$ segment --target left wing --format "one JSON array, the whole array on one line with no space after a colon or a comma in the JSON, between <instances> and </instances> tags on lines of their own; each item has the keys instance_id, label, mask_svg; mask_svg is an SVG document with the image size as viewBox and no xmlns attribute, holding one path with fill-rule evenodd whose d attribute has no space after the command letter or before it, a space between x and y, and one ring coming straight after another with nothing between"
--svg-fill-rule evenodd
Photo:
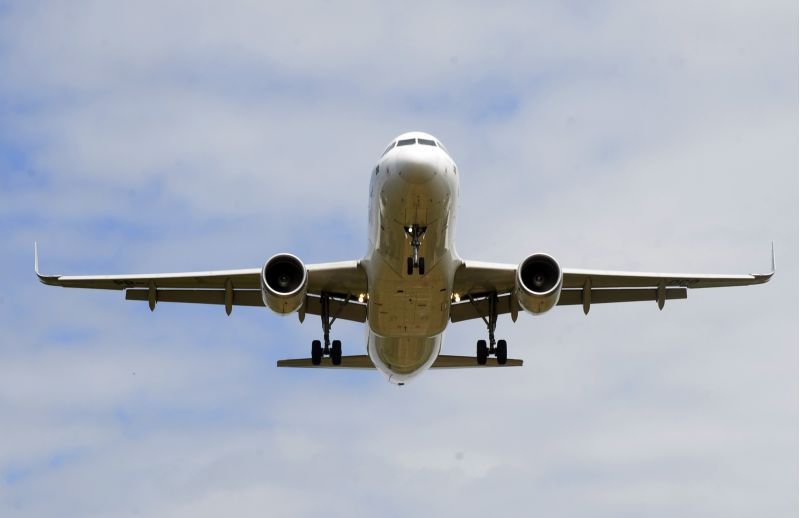
<instances>
[{"instance_id":1,"label":"left wing","mask_svg":"<svg viewBox=\"0 0 800 518\"><path fill-rule=\"evenodd\" d=\"M174 302L224 305L229 315L233 306L263 306L260 282L261 268L175 273L82 276L43 275L39 271L38 247L35 243L35 273L43 284L61 287L118 290L126 290L126 300L148 301L152 310L158 302ZM358 261L337 262L306 265L308 276L307 296L302 313L319 315L321 310L320 297L323 292L331 296L331 313L342 319L364 322L366 318L366 305L358 302L356 296L367 291L367 278Z\"/></svg>"},{"instance_id":2,"label":"left wing","mask_svg":"<svg viewBox=\"0 0 800 518\"><path fill-rule=\"evenodd\" d=\"M587 314L591 304L653 300L662 308L666 299L686 299L687 289L740 286L767 283L775 272L773 250L771 272L764 274L736 275L661 273L647 273L563 268L562 291L557 305L582 305ZM453 291L462 301L451 305L451 322L487 317L489 310L489 295L498 294L497 305L498 314L511 313L515 319L517 308L513 294L517 265L465 261L456 272Z\"/></svg>"}]
</instances>

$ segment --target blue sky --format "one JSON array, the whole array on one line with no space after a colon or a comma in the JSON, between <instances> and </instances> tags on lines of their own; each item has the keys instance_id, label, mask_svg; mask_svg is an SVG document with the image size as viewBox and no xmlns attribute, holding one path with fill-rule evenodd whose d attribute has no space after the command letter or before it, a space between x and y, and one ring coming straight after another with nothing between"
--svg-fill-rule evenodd
<instances>
[{"instance_id":1,"label":"blue sky","mask_svg":"<svg viewBox=\"0 0 800 518\"><path fill-rule=\"evenodd\" d=\"M798 29L797 2L513 2L500 7L477 2L407 3L204 2L0 2L0 249L5 265L0 296L0 516L414 515L597 516L797 516L798 455ZM276 370L275 360L307 355L310 341L321 333L315 319L279 318L260 308L238 308L227 318L222 308L160 304L155 312L118 294L41 287L33 275L33 242L38 239L45 273L135 273L257 267L279 250L295 253L308 263L359 258L365 252L368 172L391 138L408 130L430 131L446 144L462 172L457 241L462 257L513 263L542 250L572 268L745 273L769 269L769 242L775 240L779 272L768 286L693 292L659 312L654 304L596 306L586 318L579 309L558 308L539 318L501 319L498 334L527 366L503 372L431 372L401 389L375 373ZM469 355L485 330L471 321L447 329L445 352ZM334 332L351 355L363 351L364 329L337 321Z\"/></svg>"}]
</instances>

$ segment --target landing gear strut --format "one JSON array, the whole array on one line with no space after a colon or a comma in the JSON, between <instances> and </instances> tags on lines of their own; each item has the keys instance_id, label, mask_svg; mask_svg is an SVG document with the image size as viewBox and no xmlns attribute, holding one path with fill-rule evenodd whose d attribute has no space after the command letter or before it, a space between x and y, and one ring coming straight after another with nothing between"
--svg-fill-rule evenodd
<instances>
[{"instance_id":1,"label":"landing gear strut","mask_svg":"<svg viewBox=\"0 0 800 518\"><path fill-rule=\"evenodd\" d=\"M332 364L337 366L341 364L342 352L341 341L337 340L330 341L330 330L334 321L336 320L338 313L332 317L330 314L330 297L327 293L323 292L320 298L321 309L320 314L322 323L324 344L317 340L312 341L311 358L313 365L320 365L323 356L330 356ZM349 302L349 298L344 304Z\"/></svg>"},{"instance_id":2,"label":"landing gear strut","mask_svg":"<svg viewBox=\"0 0 800 518\"><path fill-rule=\"evenodd\" d=\"M492 293L488 298L489 311L488 317L481 316L488 329L489 339L489 343L488 348L486 340L478 340L476 350L476 360L479 365L486 365L488 356L493 355L495 356L499 365L505 365L507 361L507 345L506 340L495 341L495 335L498 313L498 298L496 293ZM471 296L469 298L470 302L477 310L478 308Z\"/></svg>"},{"instance_id":3,"label":"landing gear strut","mask_svg":"<svg viewBox=\"0 0 800 518\"><path fill-rule=\"evenodd\" d=\"M420 275L424 275L425 271L425 264L424 257L420 257L419 254L421 243L421 238L423 238L427 227L422 227L415 224L409 227L405 227L405 231L407 235L411 240L412 256L407 258L407 274L412 275L415 268L417 269Z\"/></svg>"}]
</instances>

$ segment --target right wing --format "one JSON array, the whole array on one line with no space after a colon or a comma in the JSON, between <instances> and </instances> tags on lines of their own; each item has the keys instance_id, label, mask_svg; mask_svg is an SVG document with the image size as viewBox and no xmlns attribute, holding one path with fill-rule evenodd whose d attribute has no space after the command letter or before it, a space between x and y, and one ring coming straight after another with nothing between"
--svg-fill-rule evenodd
<instances>
[{"instance_id":1,"label":"right wing","mask_svg":"<svg viewBox=\"0 0 800 518\"><path fill-rule=\"evenodd\" d=\"M44 275L39 272L38 245L35 244L35 273L43 284L62 287L115 290L125 290L127 300L148 301L152 310L158 302L175 302L225 305L228 314L233 306L263 306L260 283L261 268L194 272L120 275L72 276ZM358 294L367 293L367 278L358 261L337 262L306 265L308 276L307 296L303 313L319 315L321 311L320 297L323 292L331 297L330 312L338 318L362 322L366 321L366 305L357 301Z\"/></svg>"},{"instance_id":2,"label":"right wing","mask_svg":"<svg viewBox=\"0 0 800 518\"><path fill-rule=\"evenodd\" d=\"M773 249L771 272L764 274L738 275L651 273L562 268L563 278L562 291L557 305L582 305L586 314L591 304L642 301L657 301L660 309L666 300L687 298L687 289L754 285L769 282L775 270ZM489 313L489 296L496 293L498 314L511 313L514 320L518 309L514 294L517 265L466 261L456 271L453 290L462 301L451 305L451 321L455 322L486 317Z\"/></svg>"}]
</instances>

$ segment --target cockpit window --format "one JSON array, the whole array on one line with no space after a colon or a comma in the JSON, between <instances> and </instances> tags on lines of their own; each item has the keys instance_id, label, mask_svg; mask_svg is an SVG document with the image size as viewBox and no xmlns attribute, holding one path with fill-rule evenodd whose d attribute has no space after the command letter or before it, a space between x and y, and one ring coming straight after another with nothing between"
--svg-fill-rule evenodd
<instances>
[{"instance_id":1,"label":"cockpit window","mask_svg":"<svg viewBox=\"0 0 800 518\"><path fill-rule=\"evenodd\" d=\"M382 154L381 157L382 157L387 154L390 150L394 148L396 144L396 142L391 143Z\"/></svg>"},{"instance_id":2,"label":"cockpit window","mask_svg":"<svg viewBox=\"0 0 800 518\"><path fill-rule=\"evenodd\" d=\"M401 146L412 145L416 143L416 139L414 138L409 138L411 139L406 139L400 140L397 142L397 146Z\"/></svg>"},{"instance_id":3,"label":"cockpit window","mask_svg":"<svg viewBox=\"0 0 800 518\"><path fill-rule=\"evenodd\" d=\"M442 149L446 152L447 152L447 149L445 147L442 143L437 141L436 144Z\"/></svg>"},{"instance_id":4,"label":"cockpit window","mask_svg":"<svg viewBox=\"0 0 800 518\"><path fill-rule=\"evenodd\" d=\"M419 144L431 146L436 146L436 145L435 141L432 140L419 138L418 141Z\"/></svg>"}]
</instances>

